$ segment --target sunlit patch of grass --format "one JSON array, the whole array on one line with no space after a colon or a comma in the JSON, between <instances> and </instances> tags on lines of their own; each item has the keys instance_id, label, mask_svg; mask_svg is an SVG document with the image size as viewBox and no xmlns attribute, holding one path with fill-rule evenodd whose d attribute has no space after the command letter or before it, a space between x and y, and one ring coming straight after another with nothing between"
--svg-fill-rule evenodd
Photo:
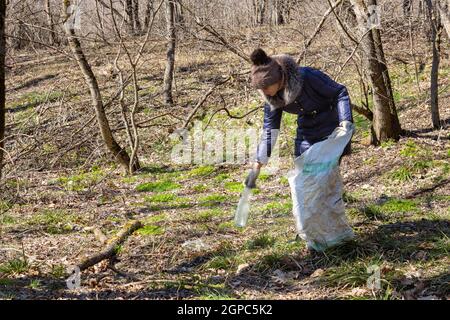
<instances>
[{"instance_id":1,"label":"sunlit patch of grass","mask_svg":"<svg viewBox=\"0 0 450 320\"><path fill-rule=\"evenodd\" d=\"M157 223L163 221L167 219L167 215L165 214L158 214L146 218L145 221L145 222L150 224L153 223Z\"/></svg>"},{"instance_id":2,"label":"sunlit patch of grass","mask_svg":"<svg viewBox=\"0 0 450 320\"><path fill-rule=\"evenodd\" d=\"M193 190L200 193L200 192L204 192L204 191L208 190L208 188L206 184L201 184L199 185L195 185L193 188Z\"/></svg>"},{"instance_id":3,"label":"sunlit patch of grass","mask_svg":"<svg viewBox=\"0 0 450 320\"><path fill-rule=\"evenodd\" d=\"M0 225L11 225L16 223L16 219L9 215L5 214L1 215L0 216Z\"/></svg>"},{"instance_id":4,"label":"sunlit patch of grass","mask_svg":"<svg viewBox=\"0 0 450 320\"><path fill-rule=\"evenodd\" d=\"M360 201L360 200L357 194L352 193L345 191L344 190L343 197L343 201L347 203L355 203Z\"/></svg>"},{"instance_id":5,"label":"sunlit patch of grass","mask_svg":"<svg viewBox=\"0 0 450 320\"><path fill-rule=\"evenodd\" d=\"M163 193L161 194L157 194L150 196L146 196L144 197L145 201L150 202L154 202L159 203L164 202L168 202L172 201L176 199L176 196L173 194L167 193Z\"/></svg>"},{"instance_id":6,"label":"sunlit patch of grass","mask_svg":"<svg viewBox=\"0 0 450 320\"><path fill-rule=\"evenodd\" d=\"M0 273L2 273L8 275L17 275L22 274L28 271L30 267L30 266L26 260L22 259L15 258L15 259L10 260L2 264L0 264Z\"/></svg>"},{"instance_id":7,"label":"sunlit patch of grass","mask_svg":"<svg viewBox=\"0 0 450 320\"><path fill-rule=\"evenodd\" d=\"M51 275L55 278L56 278L60 279L65 277L66 275L66 268L64 265L60 264L55 264L57 265L52 265L51 272L50 270L50 275Z\"/></svg>"},{"instance_id":8,"label":"sunlit patch of grass","mask_svg":"<svg viewBox=\"0 0 450 320\"><path fill-rule=\"evenodd\" d=\"M210 210L205 210L201 211L193 216L191 220L197 222L206 222L210 221L216 217L220 217L225 215L226 213L224 210L220 209L208 209Z\"/></svg>"},{"instance_id":9,"label":"sunlit patch of grass","mask_svg":"<svg viewBox=\"0 0 450 320\"><path fill-rule=\"evenodd\" d=\"M386 149L390 149L396 145L398 143L395 140L389 139L388 140L382 141L380 145L382 148Z\"/></svg>"},{"instance_id":10,"label":"sunlit patch of grass","mask_svg":"<svg viewBox=\"0 0 450 320\"><path fill-rule=\"evenodd\" d=\"M401 155L404 157L408 157L412 158L417 156L419 151L419 149L417 145L414 141L410 140L409 139L406 143L404 148L400 151L400 155Z\"/></svg>"},{"instance_id":11,"label":"sunlit patch of grass","mask_svg":"<svg viewBox=\"0 0 450 320\"><path fill-rule=\"evenodd\" d=\"M225 231L229 231L234 229L234 221L228 221L226 222L220 223L217 227L218 231L225 232Z\"/></svg>"},{"instance_id":12,"label":"sunlit patch of grass","mask_svg":"<svg viewBox=\"0 0 450 320\"><path fill-rule=\"evenodd\" d=\"M17 100L12 103L7 105L6 108L12 109L19 108L32 108L47 102L53 102L58 100L65 94L60 91L54 91L49 93L35 92L31 92L25 94Z\"/></svg>"},{"instance_id":13,"label":"sunlit patch of grass","mask_svg":"<svg viewBox=\"0 0 450 320\"><path fill-rule=\"evenodd\" d=\"M289 186L289 182L287 177L282 176L281 178L280 176L279 182L280 180L280 184L287 186Z\"/></svg>"},{"instance_id":14,"label":"sunlit patch of grass","mask_svg":"<svg viewBox=\"0 0 450 320\"><path fill-rule=\"evenodd\" d=\"M392 171L389 175L392 179L400 181L409 181L413 179L413 174L410 169L406 166L400 166L399 168Z\"/></svg>"},{"instance_id":15,"label":"sunlit patch of grass","mask_svg":"<svg viewBox=\"0 0 450 320\"><path fill-rule=\"evenodd\" d=\"M180 187L180 185L169 180L168 180L163 181L151 182L141 184L136 187L136 190L140 192L163 192L172 190L176 189Z\"/></svg>"},{"instance_id":16,"label":"sunlit patch of grass","mask_svg":"<svg viewBox=\"0 0 450 320\"><path fill-rule=\"evenodd\" d=\"M58 183L64 186L67 191L80 191L84 190L93 185L99 182L106 174L98 167L93 167L91 171L78 174L66 177L61 177L57 179Z\"/></svg>"},{"instance_id":17,"label":"sunlit patch of grass","mask_svg":"<svg viewBox=\"0 0 450 320\"><path fill-rule=\"evenodd\" d=\"M291 214L292 212L292 203L291 201L283 202L278 201L274 201L266 204L259 210L264 214Z\"/></svg>"},{"instance_id":18,"label":"sunlit patch of grass","mask_svg":"<svg viewBox=\"0 0 450 320\"><path fill-rule=\"evenodd\" d=\"M210 166L201 166L197 168L195 168L189 171L187 174L188 177L203 177L212 174L215 170L214 166Z\"/></svg>"},{"instance_id":19,"label":"sunlit patch of grass","mask_svg":"<svg viewBox=\"0 0 450 320\"><path fill-rule=\"evenodd\" d=\"M42 227L47 233L54 234L62 234L67 233L72 231L74 226L72 225L75 223L84 223L84 221L81 217L71 214L64 210L57 210L45 209L40 212L32 216L27 222L30 225L36 225Z\"/></svg>"},{"instance_id":20,"label":"sunlit patch of grass","mask_svg":"<svg viewBox=\"0 0 450 320\"><path fill-rule=\"evenodd\" d=\"M262 173L258 176L258 180L262 181L266 181L270 179L269 178L272 176L268 174L262 174Z\"/></svg>"},{"instance_id":21,"label":"sunlit patch of grass","mask_svg":"<svg viewBox=\"0 0 450 320\"><path fill-rule=\"evenodd\" d=\"M225 195L221 194L212 194L199 198L199 203L201 206L210 207L218 205L229 199L230 198Z\"/></svg>"},{"instance_id":22,"label":"sunlit patch of grass","mask_svg":"<svg viewBox=\"0 0 450 320\"><path fill-rule=\"evenodd\" d=\"M179 209L192 207L194 204L189 201L190 200L182 197L175 197L169 202L163 201L165 202L158 202L146 201L148 204L148 209L152 211L157 211L167 209ZM151 196L149 199L152 200ZM158 199L158 197L155 198ZM164 195L163 198L165 197Z\"/></svg>"},{"instance_id":23,"label":"sunlit patch of grass","mask_svg":"<svg viewBox=\"0 0 450 320\"><path fill-rule=\"evenodd\" d=\"M135 232L138 233L136 234L143 236L152 236L161 235L165 233L165 231L161 226L153 225L146 225Z\"/></svg>"},{"instance_id":24,"label":"sunlit patch of grass","mask_svg":"<svg viewBox=\"0 0 450 320\"><path fill-rule=\"evenodd\" d=\"M239 182L226 182L225 185L225 189L229 191L234 192L241 193L243 191L244 187L243 183Z\"/></svg>"},{"instance_id":25,"label":"sunlit patch of grass","mask_svg":"<svg viewBox=\"0 0 450 320\"><path fill-rule=\"evenodd\" d=\"M216 181L221 182L230 178L229 174L222 173L218 175L215 178Z\"/></svg>"},{"instance_id":26,"label":"sunlit patch of grass","mask_svg":"<svg viewBox=\"0 0 450 320\"><path fill-rule=\"evenodd\" d=\"M381 210L386 213L401 213L412 212L416 212L419 210L417 206L417 202L413 200L404 199L400 199L392 198L394 199L390 199L384 203L380 206Z\"/></svg>"},{"instance_id":27,"label":"sunlit patch of grass","mask_svg":"<svg viewBox=\"0 0 450 320\"><path fill-rule=\"evenodd\" d=\"M415 213L419 211L416 201L404 199L397 199L393 198L395 199L390 199L381 205L373 204L365 206L362 210L363 215L371 220L387 220L392 217L388 214L402 214L410 212Z\"/></svg>"}]
</instances>

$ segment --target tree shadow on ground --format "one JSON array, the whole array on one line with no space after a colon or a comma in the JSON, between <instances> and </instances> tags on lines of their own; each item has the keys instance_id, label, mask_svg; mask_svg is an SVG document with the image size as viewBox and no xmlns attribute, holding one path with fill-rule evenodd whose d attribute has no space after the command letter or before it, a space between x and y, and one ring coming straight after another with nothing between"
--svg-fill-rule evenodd
<instances>
[{"instance_id":1,"label":"tree shadow on ground","mask_svg":"<svg viewBox=\"0 0 450 320\"><path fill-rule=\"evenodd\" d=\"M448 255L448 239L450 235L450 220L431 220L423 219L418 221L408 221L398 222L382 225L358 237L354 240L337 247L331 248L322 253L305 251L298 254L286 255L277 260L273 260L273 265L266 265L265 271L259 271L256 267L260 261L253 263L246 271L228 279L227 283L240 282L239 289L250 288L254 290L257 285L254 280L255 276L267 280L261 283L259 290L264 291L278 290L266 285L271 281L274 270L279 269L286 273L293 272L299 272L299 281L308 278L317 271L322 269L325 273L329 270L333 272L340 267L351 275L343 274L341 279L347 279L351 282L353 277L360 277L359 281L364 284L370 275L367 271L365 264L389 262L394 263L417 263L442 259ZM412 286L419 284L431 294L441 298L448 296L448 272L437 276L426 278L418 277L411 282ZM404 276L392 269L386 273L382 273L381 277L385 276L393 289L402 292L411 289L404 285ZM314 283L320 286L328 287L325 280L322 284L320 275ZM287 285L284 289L286 293L299 288ZM362 268L361 270L352 270L352 268ZM260 260L266 259L261 256ZM336 284L328 284L332 286Z\"/></svg>"}]
</instances>

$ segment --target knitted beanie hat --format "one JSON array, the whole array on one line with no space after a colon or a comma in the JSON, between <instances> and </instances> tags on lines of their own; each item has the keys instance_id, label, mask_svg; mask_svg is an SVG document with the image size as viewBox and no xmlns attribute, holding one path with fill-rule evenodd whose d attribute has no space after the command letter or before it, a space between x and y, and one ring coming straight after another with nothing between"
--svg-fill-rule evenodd
<instances>
[{"instance_id":1,"label":"knitted beanie hat","mask_svg":"<svg viewBox=\"0 0 450 320\"><path fill-rule=\"evenodd\" d=\"M262 49L258 48L259 49L254 50L250 56L250 58L253 64L251 70L251 84L254 88L259 89L265 88L282 80L282 69L280 65L273 59L268 56Z\"/></svg>"}]
</instances>

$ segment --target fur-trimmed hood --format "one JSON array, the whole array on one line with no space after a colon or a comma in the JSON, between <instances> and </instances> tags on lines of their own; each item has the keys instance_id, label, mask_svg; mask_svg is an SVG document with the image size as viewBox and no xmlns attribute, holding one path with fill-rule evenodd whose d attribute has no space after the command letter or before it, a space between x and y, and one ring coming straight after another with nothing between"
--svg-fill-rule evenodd
<instances>
[{"instance_id":1,"label":"fur-trimmed hood","mask_svg":"<svg viewBox=\"0 0 450 320\"><path fill-rule=\"evenodd\" d=\"M271 58L275 60L279 63L282 68L284 75L285 87L274 96L272 97L265 95L260 89L259 91L263 97L269 104L272 111L276 109L281 108L291 103L300 95L303 85L303 79L300 74L298 65L292 57L286 54L272 55Z\"/></svg>"}]
</instances>

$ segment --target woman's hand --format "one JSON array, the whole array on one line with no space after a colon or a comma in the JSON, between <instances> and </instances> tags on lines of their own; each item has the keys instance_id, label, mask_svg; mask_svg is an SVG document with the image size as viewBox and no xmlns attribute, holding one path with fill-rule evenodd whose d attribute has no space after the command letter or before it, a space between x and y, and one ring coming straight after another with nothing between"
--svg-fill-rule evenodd
<instances>
[{"instance_id":1,"label":"woman's hand","mask_svg":"<svg viewBox=\"0 0 450 320\"><path fill-rule=\"evenodd\" d=\"M249 173L244 183L245 186L249 188L255 188L256 186L256 180L258 177L260 172L261 166L262 168L262 163L256 162L252 165L252 168Z\"/></svg>"},{"instance_id":2,"label":"woman's hand","mask_svg":"<svg viewBox=\"0 0 450 320\"><path fill-rule=\"evenodd\" d=\"M253 167L252 165L253 170L258 171L260 170L263 165L263 164L259 162L257 162L253 163Z\"/></svg>"}]
</instances>

